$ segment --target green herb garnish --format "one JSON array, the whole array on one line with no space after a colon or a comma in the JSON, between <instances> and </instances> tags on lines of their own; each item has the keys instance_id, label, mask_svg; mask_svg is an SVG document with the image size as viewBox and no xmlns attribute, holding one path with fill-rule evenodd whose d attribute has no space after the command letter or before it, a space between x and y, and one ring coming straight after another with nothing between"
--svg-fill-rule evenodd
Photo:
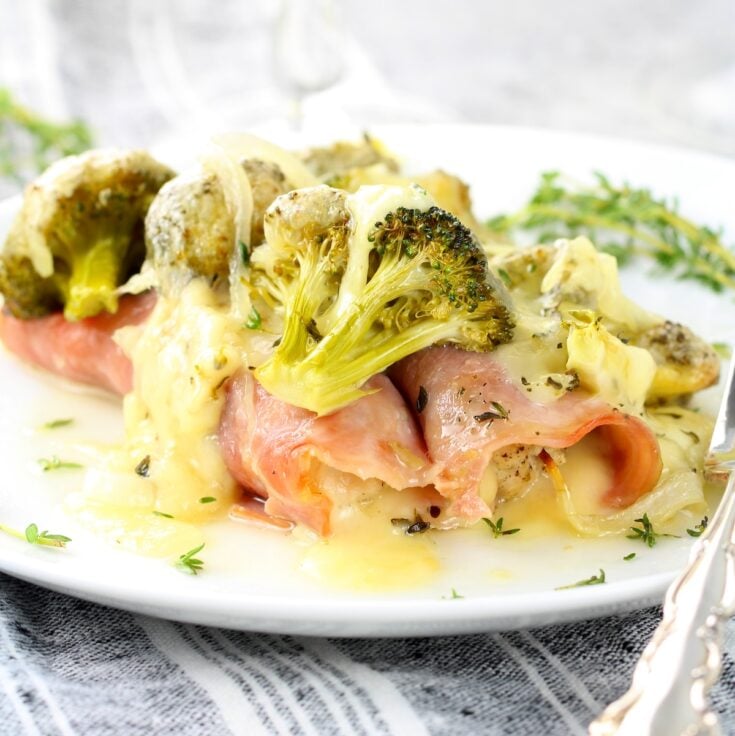
<instances>
[{"instance_id":1,"label":"green herb garnish","mask_svg":"<svg viewBox=\"0 0 735 736\"><path fill-rule=\"evenodd\" d=\"M623 264L636 254L654 259L659 267L683 278L695 279L716 291L735 289L735 255L722 241L720 233L708 227L695 224L678 213L676 203L655 197L650 190L627 185L615 186L601 173L595 172L596 183L592 186L581 186L555 171L543 173L538 187L528 204L513 214L496 216L486 224L496 234L509 236L516 231L531 232L540 243L563 237L586 235L603 250L611 253Z\"/></svg>"},{"instance_id":2,"label":"green herb garnish","mask_svg":"<svg viewBox=\"0 0 735 736\"><path fill-rule=\"evenodd\" d=\"M74 418L63 418L61 419L57 419L47 422L42 425L42 429L47 430L51 430L68 426L72 425L74 422Z\"/></svg>"},{"instance_id":3,"label":"green herb garnish","mask_svg":"<svg viewBox=\"0 0 735 736\"><path fill-rule=\"evenodd\" d=\"M594 575L586 579L578 581L569 585L557 587L555 590L563 590L594 585L604 584L606 581L605 571L601 568L598 575Z\"/></svg>"},{"instance_id":4,"label":"green herb garnish","mask_svg":"<svg viewBox=\"0 0 735 736\"><path fill-rule=\"evenodd\" d=\"M488 525L494 538L497 538L501 536L511 535L520 532L520 528L508 529L503 529L503 524L504 520L503 517L498 518L497 522L493 522L490 518L483 517L483 521Z\"/></svg>"},{"instance_id":5,"label":"green herb garnish","mask_svg":"<svg viewBox=\"0 0 735 736\"><path fill-rule=\"evenodd\" d=\"M174 519L174 516L170 514L156 510L153 510L153 514L157 516L169 519Z\"/></svg>"},{"instance_id":6,"label":"green herb garnish","mask_svg":"<svg viewBox=\"0 0 735 736\"><path fill-rule=\"evenodd\" d=\"M633 533L627 536L628 539L640 540L649 547L653 547L656 543L658 537L675 537L676 535L655 532L647 514L644 514L642 518L634 520L642 526L640 527L629 527Z\"/></svg>"},{"instance_id":7,"label":"green herb garnish","mask_svg":"<svg viewBox=\"0 0 735 736\"><path fill-rule=\"evenodd\" d=\"M46 472L59 469L79 469L83 467L81 464L74 462L63 460L54 455L50 458L41 458L37 461L43 472Z\"/></svg>"},{"instance_id":8,"label":"green herb garnish","mask_svg":"<svg viewBox=\"0 0 735 736\"><path fill-rule=\"evenodd\" d=\"M79 121L63 124L51 123L17 102L7 88L0 88L0 177L10 178L20 183L31 176L44 170L56 159L69 155L79 153L91 147L92 143L92 136L86 125Z\"/></svg>"},{"instance_id":9,"label":"green herb garnish","mask_svg":"<svg viewBox=\"0 0 735 736\"><path fill-rule=\"evenodd\" d=\"M216 497L215 497L210 496L200 497L199 502L201 504L207 504L215 502L217 500Z\"/></svg>"},{"instance_id":10,"label":"green herb garnish","mask_svg":"<svg viewBox=\"0 0 735 736\"><path fill-rule=\"evenodd\" d=\"M248 246L242 241L238 241L238 245L241 261L244 266L248 267L250 263L250 254Z\"/></svg>"},{"instance_id":11,"label":"green herb garnish","mask_svg":"<svg viewBox=\"0 0 735 736\"><path fill-rule=\"evenodd\" d=\"M194 556L198 553L206 546L203 542L202 544L181 555L176 563L177 567L187 573L195 575L203 568L204 562Z\"/></svg>"},{"instance_id":12,"label":"green herb garnish","mask_svg":"<svg viewBox=\"0 0 735 736\"><path fill-rule=\"evenodd\" d=\"M444 600L451 600L464 599L465 597L457 592L455 588L451 588L451 595L449 596L442 596L443 601Z\"/></svg>"},{"instance_id":13,"label":"green herb garnish","mask_svg":"<svg viewBox=\"0 0 735 736\"><path fill-rule=\"evenodd\" d=\"M693 528L695 529L687 529L687 534L692 537L700 537L707 527L709 521L708 516L704 516L700 523Z\"/></svg>"},{"instance_id":14,"label":"green herb garnish","mask_svg":"<svg viewBox=\"0 0 735 736\"><path fill-rule=\"evenodd\" d=\"M632 552L623 557L623 560L628 561L629 561L635 558L636 557L636 553L634 552Z\"/></svg>"},{"instance_id":15,"label":"green herb garnish","mask_svg":"<svg viewBox=\"0 0 735 736\"><path fill-rule=\"evenodd\" d=\"M59 534L52 534L47 531L39 531L38 527L35 523L30 523L23 532L4 525L0 525L0 531L19 539L35 545L61 548L65 547L67 543L73 541L69 537Z\"/></svg>"},{"instance_id":16,"label":"green herb garnish","mask_svg":"<svg viewBox=\"0 0 735 736\"><path fill-rule=\"evenodd\" d=\"M486 422L491 422L495 419L506 419L509 417L509 413L498 401L491 401L492 408L494 409L486 411L474 416L474 420L481 422L488 421Z\"/></svg>"}]
</instances>

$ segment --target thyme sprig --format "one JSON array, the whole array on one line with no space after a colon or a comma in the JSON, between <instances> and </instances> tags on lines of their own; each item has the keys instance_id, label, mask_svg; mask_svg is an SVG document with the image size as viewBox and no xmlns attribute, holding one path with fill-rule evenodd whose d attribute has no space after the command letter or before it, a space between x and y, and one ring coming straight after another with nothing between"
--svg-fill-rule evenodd
<instances>
[{"instance_id":1,"label":"thyme sprig","mask_svg":"<svg viewBox=\"0 0 735 736\"><path fill-rule=\"evenodd\" d=\"M51 430L71 426L74 422L74 418L59 418L47 422L42 425L40 429L47 430Z\"/></svg>"},{"instance_id":2,"label":"thyme sprig","mask_svg":"<svg viewBox=\"0 0 735 736\"><path fill-rule=\"evenodd\" d=\"M496 522L483 516L482 520L489 528L494 538L498 538L502 536L512 535L521 531L521 528L503 529L503 525L504 521L503 517L498 518Z\"/></svg>"},{"instance_id":3,"label":"thyme sprig","mask_svg":"<svg viewBox=\"0 0 735 736\"><path fill-rule=\"evenodd\" d=\"M594 585L604 584L606 581L605 571L601 568L598 575L593 575L588 578L568 585L558 587L554 590L563 590Z\"/></svg>"},{"instance_id":4,"label":"thyme sprig","mask_svg":"<svg viewBox=\"0 0 735 736\"><path fill-rule=\"evenodd\" d=\"M451 596L441 596L442 600L454 600L463 599L466 597L458 593L454 587L451 587Z\"/></svg>"},{"instance_id":5,"label":"thyme sprig","mask_svg":"<svg viewBox=\"0 0 735 736\"><path fill-rule=\"evenodd\" d=\"M56 159L69 155L79 153L91 147L92 143L92 136L87 126L78 120L67 123L56 123L45 119L33 111L17 102L7 88L0 88L0 178L9 178L19 183L48 167Z\"/></svg>"},{"instance_id":6,"label":"thyme sprig","mask_svg":"<svg viewBox=\"0 0 735 736\"><path fill-rule=\"evenodd\" d=\"M641 518L635 519L635 522L641 525L640 527L630 527L632 534L626 535L627 539L640 540L649 547L654 547L659 537L676 537L676 535L656 532L646 512Z\"/></svg>"},{"instance_id":7,"label":"thyme sprig","mask_svg":"<svg viewBox=\"0 0 735 736\"><path fill-rule=\"evenodd\" d=\"M678 213L678 202L656 197L649 189L633 187L626 183L616 187L601 172L595 172L595 185L586 186L573 182L556 170L542 173L538 187L528 203L517 212L497 216L486 224L498 235L509 236L518 231L530 232L542 243L562 237L586 235L600 248L614 254L622 264L636 254L652 258L659 267L680 277L697 280L716 291L735 290L735 253L723 243L720 232L709 227L698 225Z\"/></svg>"},{"instance_id":8,"label":"thyme sprig","mask_svg":"<svg viewBox=\"0 0 735 736\"><path fill-rule=\"evenodd\" d=\"M701 521L693 529L689 528L686 530L688 535L692 537L700 537L707 527L709 522L709 518L705 515Z\"/></svg>"},{"instance_id":9,"label":"thyme sprig","mask_svg":"<svg viewBox=\"0 0 735 736\"><path fill-rule=\"evenodd\" d=\"M34 545L62 548L68 543L72 541L69 537L59 534L52 534L45 530L41 532L35 523L30 523L23 532L4 525L0 524L0 532L4 533Z\"/></svg>"},{"instance_id":10,"label":"thyme sprig","mask_svg":"<svg viewBox=\"0 0 735 736\"><path fill-rule=\"evenodd\" d=\"M205 546L205 543L202 544L181 555L176 563L176 567L189 574L195 575L202 570L204 563L202 560L195 557Z\"/></svg>"},{"instance_id":11,"label":"thyme sprig","mask_svg":"<svg viewBox=\"0 0 735 736\"><path fill-rule=\"evenodd\" d=\"M63 460L54 455L49 458L39 458L37 462L43 472L47 472L60 469L80 469L84 466L75 462Z\"/></svg>"}]
</instances>

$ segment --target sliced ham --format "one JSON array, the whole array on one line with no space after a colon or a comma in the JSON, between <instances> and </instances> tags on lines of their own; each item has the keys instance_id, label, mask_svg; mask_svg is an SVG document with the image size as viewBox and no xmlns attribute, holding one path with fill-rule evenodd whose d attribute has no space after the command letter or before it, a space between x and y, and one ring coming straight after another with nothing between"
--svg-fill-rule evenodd
<instances>
[{"instance_id":1,"label":"sliced ham","mask_svg":"<svg viewBox=\"0 0 735 736\"><path fill-rule=\"evenodd\" d=\"M268 394L249 373L241 373L230 381L219 433L220 444L230 473L249 491L266 499L266 513L300 522L323 535L329 534L332 501L319 483L319 464L363 480L376 479L394 488L423 487L431 481L432 470L417 426L403 399L389 379L382 375L374 377L366 386L375 392L330 415L319 417L307 410L289 405Z\"/></svg>"},{"instance_id":2,"label":"sliced ham","mask_svg":"<svg viewBox=\"0 0 735 736\"><path fill-rule=\"evenodd\" d=\"M116 314L104 313L76 322L68 322L60 312L36 319L26 320L17 319L6 312L0 313L0 338L7 348L27 362L73 381L95 386L119 394L125 394L132 389L132 367L129 360L113 339L114 333L121 327L140 324L147 318L155 304L156 298L154 292L125 296L120 301Z\"/></svg>"},{"instance_id":3,"label":"sliced ham","mask_svg":"<svg viewBox=\"0 0 735 736\"><path fill-rule=\"evenodd\" d=\"M452 502L449 511L466 520L475 520L490 513L490 509L479 493L480 483L494 453L501 448L517 444L556 448L568 448L593 431L600 432L612 473L612 483L600 501L610 508L626 507L655 486L662 470L659 447L655 435L640 419L623 413L597 398L576 389L549 403L534 401L527 392L512 381L495 355L468 352L450 347L428 349L404 359L391 369L391 376L411 406L417 401L421 390L423 408L419 416L429 456L435 465L437 476L434 482L437 491Z\"/></svg>"}]
</instances>

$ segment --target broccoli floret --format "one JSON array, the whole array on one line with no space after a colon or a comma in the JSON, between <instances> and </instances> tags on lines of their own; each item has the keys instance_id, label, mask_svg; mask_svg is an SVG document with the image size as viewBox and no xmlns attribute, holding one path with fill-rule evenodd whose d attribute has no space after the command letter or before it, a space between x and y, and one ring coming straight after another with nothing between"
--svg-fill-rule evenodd
<instances>
[{"instance_id":1,"label":"broccoli floret","mask_svg":"<svg viewBox=\"0 0 735 736\"><path fill-rule=\"evenodd\" d=\"M362 383L404 357L434 344L455 344L468 350L483 352L511 339L514 325L504 287L489 270L485 255L472 233L453 216L435 206L420 187L363 187L352 195L322 186L293 192L277 199L265 215L266 244L252 254L251 278L254 305L279 303L283 311L283 333L272 355L256 369L255 376L268 391L289 403L326 415L363 395Z\"/></svg>"},{"instance_id":2,"label":"broccoli floret","mask_svg":"<svg viewBox=\"0 0 735 736\"><path fill-rule=\"evenodd\" d=\"M148 256L159 274L163 291L171 291L174 284L189 281L194 274L211 279L227 279L235 241L235 222L228 208L222 185L216 173L198 169L178 176L163 187L153 202L146 217L145 230ZM276 197L291 188L280 168L275 164L256 159L247 159L241 162L250 183L253 207L250 231L250 248L263 242L263 217L266 209Z\"/></svg>"},{"instance_id":3,"label":"broccoli floret","mask_svg":"<svg viewBox=\"0 0 735 736\"><path fill-rule=\"evenodd\" d=\"M21 209L11 227L0 261L0 290L11 313L20 318L34 318L63 307L66 319L76 320L95 315L101 311L116 312L118 302L117 287L139 270L144 258L143 219L150 203L161 185L173 176L173 172L142 151L122 152L110 150L93 150L79 156L69 157L54 164L37 180L27 188Z\"/></svg>"},{"instance_id":4,"label":"broccoli floret","mask_svg":"<svg viewBox=\"0 0 735 736\"><path fill-rule=\"evenodd\" d=\"M0 290L3 294L5 306L14 316L26 319L41 317L61 307L60 296L53 278L44 279L38 275L31 260L27 257L14 254L8 254L0 258Z\"/></svg>"}]
</instances>

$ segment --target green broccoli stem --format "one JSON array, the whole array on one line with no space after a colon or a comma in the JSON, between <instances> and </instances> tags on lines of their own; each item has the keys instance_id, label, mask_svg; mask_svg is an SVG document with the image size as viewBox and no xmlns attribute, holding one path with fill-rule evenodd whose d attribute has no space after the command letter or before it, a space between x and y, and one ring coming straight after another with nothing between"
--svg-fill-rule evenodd
<instances>
[{"instance_id":1,"label":"green broccoli stem","mask_svg":"<svg viewBox=\"0 0 735 736\"><path fill-rule=\"evenodd\" d=\"M371 335L361 334L360 345L348 354L339 357L322 354L315 356L313 351L304 361L296 362L279 359L278 351L255 371L255 376L267 391L283 401L304 407L320 415L329 414L372 392L361 387L373 376L382 372L398 361L426 347L456 338L460 333L461 323L449 320L442 322L429 321L416 324L400 332L391 332L387 337L379 333ZM337 343L353 333L354 319L347 318L329 334ZM320 370L325 359L330 361L330 371Z\"/></svg>"},{"instance_id":2,"label":"green broccoli stem","mask_svg":"<svg viewBox=\"0 0 735 736\"><path fill-rule=\"evenodd\" d=\"M342 313L335 316L328 332L305 360L313 365L323 365L351 352L355 346L363 342L366 336L380 315L388 311L386 305L403 295L422 290L432 291L431 278L426 278L425 273L415 267L413 263L394 257L389 262L386 258L364 289L360 298L350 304Z\"/></svg>"},{"instance_id":3,"label":"green broccoli stem","mask_svg":"<svg viewBox=\"0 0 735 736\"><path fill-rule=\"evenodd\" d=\"M371 392L361 388L371 377L384 371L399 360L434 344L459 339L464 320L422 320L403 329L393 326L375 330L380 315L390 311L387 305L403 295L434 289L434 272L417 269L415 263L395 257L384 260L379 270L365 287L361 296L340 313L327 316L328 331L311 350L307 350L308 326L316 306L309 302L308 295L314 292L319 282L319 266L303 268L302 273L308 273L294 294L289 315L281 342L273 355L255 371L255 376L267 391L284 401L307 408L321 415L330 413Z\"/></svg>"},{"instance_id":4,"label":"green broccoli stem","mask_svg":"<svg viewBox=\"0 0 735 736\"><path fill-rule=\"evenodd\" d=\"M96 315L101 311L116 312L118 304L117 288L122 264L121 254L125 252L125 242L121 242L119 237L112 236L98 241L88 250L72 258L70 275L65 289L66 293L64 316L71 321L75 321Z\"/></svg>"}]
</instances>

